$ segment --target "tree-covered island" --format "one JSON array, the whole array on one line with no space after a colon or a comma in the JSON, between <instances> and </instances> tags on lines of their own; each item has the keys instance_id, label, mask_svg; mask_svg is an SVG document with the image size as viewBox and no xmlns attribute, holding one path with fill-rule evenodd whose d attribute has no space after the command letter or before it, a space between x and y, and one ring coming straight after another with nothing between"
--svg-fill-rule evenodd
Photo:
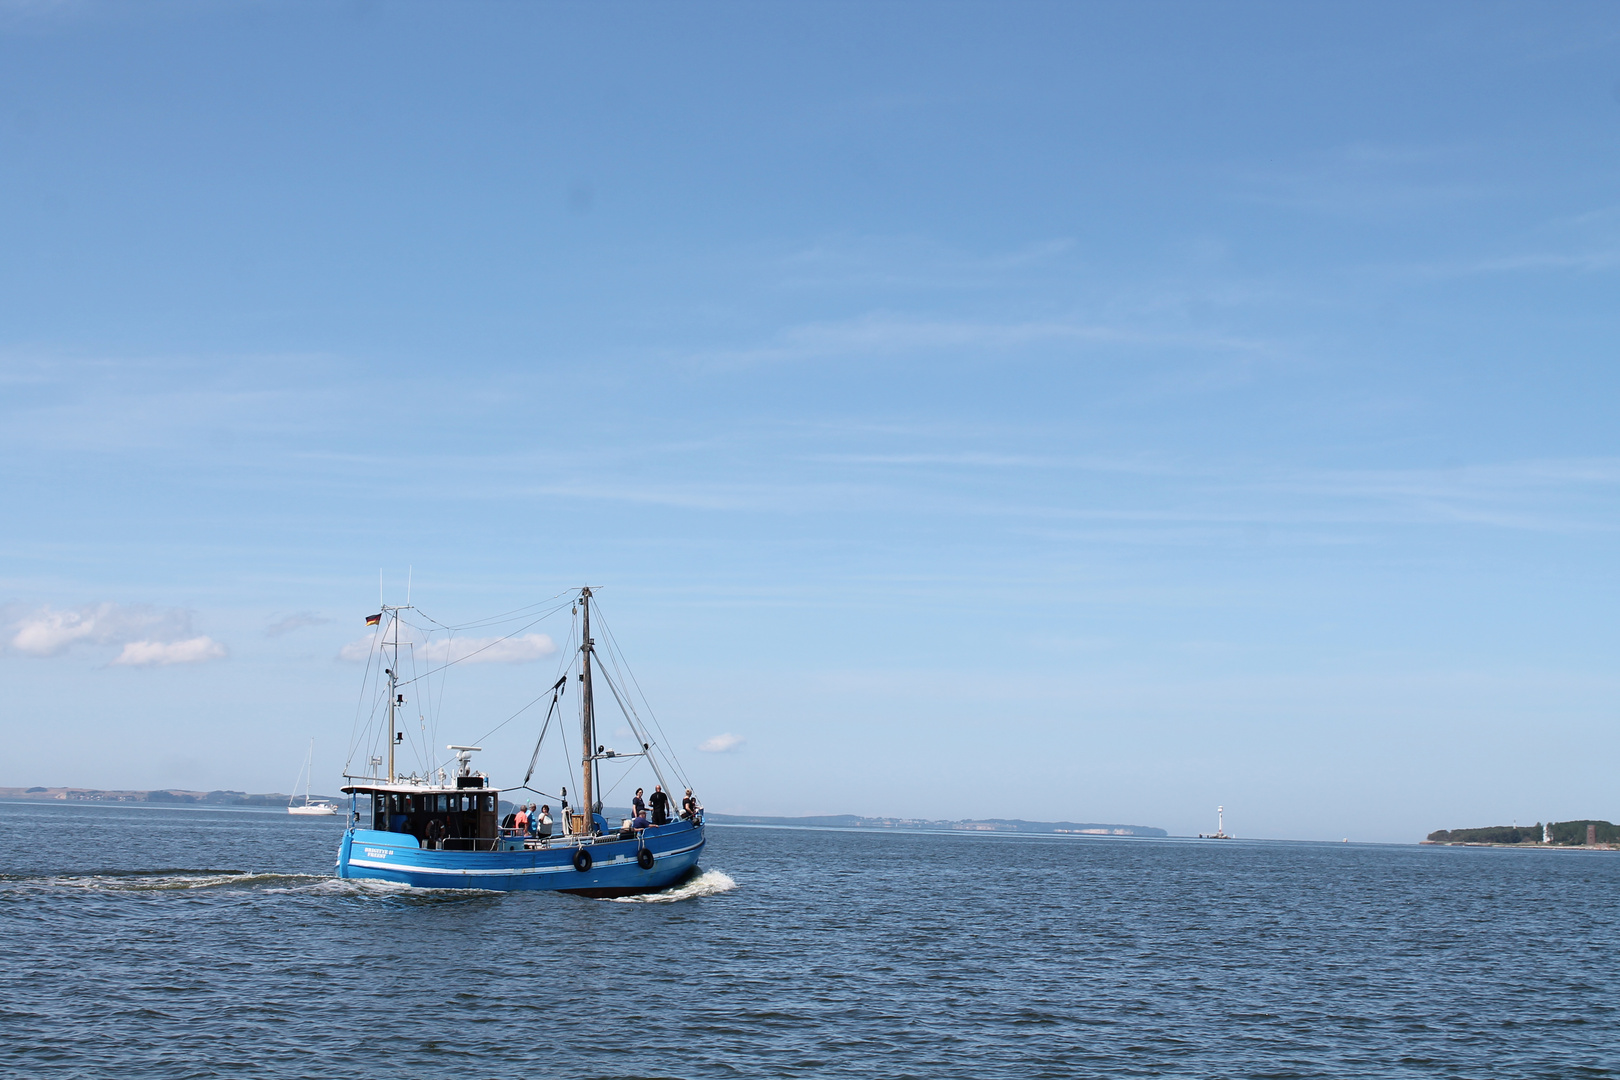
<instances>
[{"instance_id":1,"label":"tree-covered island","mask_svg":"<svg viewBox=\"0 0 1620 1080\"><path fill-rule=\"evenodd\" d=\"M1498 826L1470 829L1438 830L1429 834L1424 843L1558 846L1584 846L1591 842L1603 845L1613 845L1620 841L1620 826L1601 820L1578 820L1526 826Z\"/></svg>"}]
</instances>

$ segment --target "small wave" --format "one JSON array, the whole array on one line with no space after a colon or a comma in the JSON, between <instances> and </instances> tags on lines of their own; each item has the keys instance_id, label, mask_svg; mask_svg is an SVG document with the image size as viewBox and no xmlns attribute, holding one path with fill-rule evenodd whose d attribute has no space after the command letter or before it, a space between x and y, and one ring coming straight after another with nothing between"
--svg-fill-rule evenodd
<instances>
[{"instance_id":1,"label":"small wave","mask_svg":"<svg viewBox=\"0 0 1620 1080\"><path fill-rule=\"evenodd\" d=\"M670 903L708 896L718 895L737 888L735 880L720 870L709 870L691 878L679 885L660 892L624 897L612 898L614 902L627 903Z\"/></svg>"},{"instance_id":2,"label":"small wave","mask_svg":"<svg viewBox=\"0 0 1620 1080\"><path fill-rule=\"evenodd\" d=\"M305 883L295 888L274 891L298 892L307 894L357 897L420 898L442 897L464 899L470 896L499 895L488 890L465 889L426 888L405 883L376 879L354 878L346 879L332 876L307 879Z\"/></svg>"},{"instance_id":3,"label":"small wave","mask_svg":"<svg viewBox=\"0 0 1620 1080\"><path fill-rule=\"evenodd\" d=\"M5 882L13 888L20 887L74 889L105 892L157 892L230 887L256 888L267 885L316 880L310 876L228 870L161 870L157 871L114 871L69 875L13 876Z\"/></svg>"}]
</instances>

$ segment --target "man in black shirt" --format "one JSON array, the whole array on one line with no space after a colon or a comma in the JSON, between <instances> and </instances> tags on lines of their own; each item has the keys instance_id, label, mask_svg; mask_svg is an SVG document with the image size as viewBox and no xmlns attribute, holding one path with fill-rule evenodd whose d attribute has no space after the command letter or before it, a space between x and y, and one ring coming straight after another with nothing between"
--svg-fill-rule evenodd
<instances>
[{"instance_id":1,"label":"man in black shirt","mask_svg":"<svg viewBox=\"0 0 1620 1080\"><path fill-rule=\"evenodd\" d=\"M652 813L652 825L658 826L668 823L668 810L669 798L659 784L648 800Z\"/></svg>"}]
</instances>

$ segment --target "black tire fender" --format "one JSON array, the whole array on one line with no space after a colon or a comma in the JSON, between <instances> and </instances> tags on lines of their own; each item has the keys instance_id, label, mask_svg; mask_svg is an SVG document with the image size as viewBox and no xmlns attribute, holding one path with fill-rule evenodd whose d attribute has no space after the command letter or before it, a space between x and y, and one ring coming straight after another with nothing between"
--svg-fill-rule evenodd
<instances>
[{"instance_id":1,"label":"black tire fender","mask_svg":"<svg viewBox=\"0 0 1620 1080\"><path fill-rule=\"evenodd\" d=\"M593 864L593 858L591 852L582 847L576 850L572 860L574 868L580 872L588 872L591 868Z\"/></svg>"},{"instance_id":2,"label":"black tire fender","mask_svg":"<svg viewBox=\"0 0 1620 1080\"><path fill-rule=\"evenodd\" d=\"M639 867L644 870L650 870L654 866L655 858L652 852L647 847L643 847L638 850L636 860Z\"/></svg>"}]
</instances>

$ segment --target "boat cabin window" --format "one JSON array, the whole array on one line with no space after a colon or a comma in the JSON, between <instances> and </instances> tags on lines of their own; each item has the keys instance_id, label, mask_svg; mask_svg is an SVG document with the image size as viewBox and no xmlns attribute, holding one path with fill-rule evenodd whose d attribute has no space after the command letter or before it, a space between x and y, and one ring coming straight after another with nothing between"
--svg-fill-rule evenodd
<instances>
[{"instance_id":1,"label":"boat cabin window","mask_svg":"<svg viewBox=\"0 0 1620 1080\"><path fill-rule=\"evenodd\" d=\"M422 839L426 838L430 821L437 820L445 831L445 838L451 842L487 839L498 836L498 794L491 792L371 792L371 827L376 830L408 833Z\"/></svg>"}]
</instances>

